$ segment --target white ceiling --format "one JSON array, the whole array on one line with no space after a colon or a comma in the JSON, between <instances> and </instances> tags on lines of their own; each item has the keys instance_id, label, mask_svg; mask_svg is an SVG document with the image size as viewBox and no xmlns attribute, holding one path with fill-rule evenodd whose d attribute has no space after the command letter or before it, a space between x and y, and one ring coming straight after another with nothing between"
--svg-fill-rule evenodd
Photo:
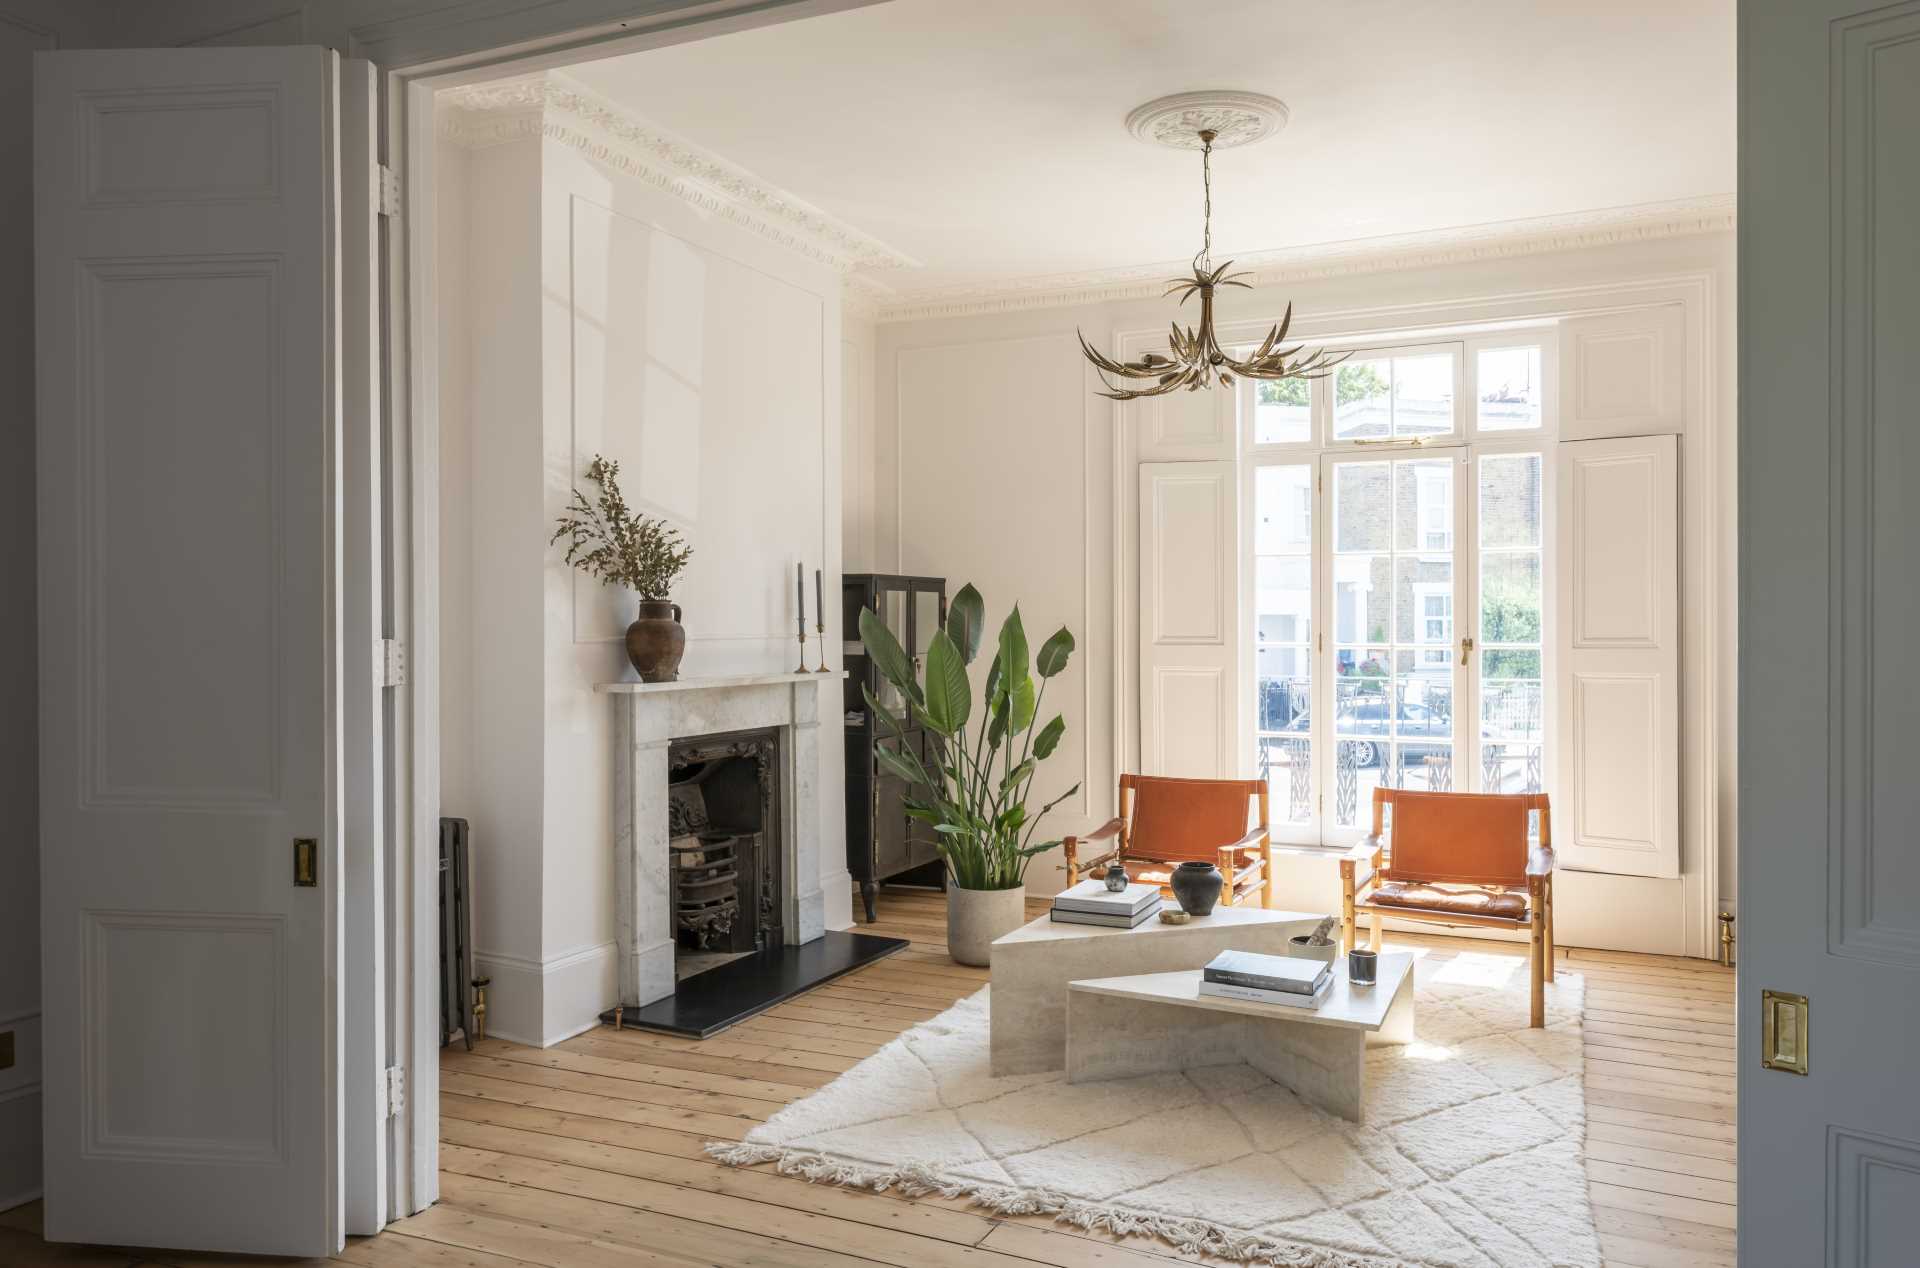
<instances>
[{"instance_id":1,"label":"white ceiling","mask_svg":"<svg viewBox=\"0 0 1920 1268\"><path fill-rule=\"evenodd\" d=\"M903 295L1187 259L1199 246L1199 156L1145 145L1127 134L1122 119L1138 103L1168 93L1214 87L1270 93L1288 103L1292 121L1272 140L1215 155L1215 257L1728 195L1735 189L1734 0L1320 0L891 0L874 6L582 65L569 72L595 92L920 261L920 269L869 273Z\"/></svg>"}]
</instances>

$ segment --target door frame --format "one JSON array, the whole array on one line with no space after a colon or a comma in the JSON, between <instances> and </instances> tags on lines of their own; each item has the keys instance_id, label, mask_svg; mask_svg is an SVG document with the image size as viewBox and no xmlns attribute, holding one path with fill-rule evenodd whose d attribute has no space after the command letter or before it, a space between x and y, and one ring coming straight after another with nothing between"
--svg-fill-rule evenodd
<instances>
[{"instance_id":1,"label":"door frame","mask_svg":"<svg viewBox=\"0 0 1920 1268\"><path fill-rule=\"evenodd\" d=\"M382 220L381 408L385 432L386 636L408 648L406 681L390 694L385 737L388 862L384 917L391 954L385 967L384 1023L407 1092L389 1141L389 1220L402 1218L430 1206L438 1197L439 979L438 894L439 734L439 399L434 254L430 247L435 204L435 93L447 89L871 5L881 0L554 0L548 4L482 18L459 11L424 20L392 19L337 33L349 56L370 59L377 68L380 160L399 184L400 215ZM497 8L470 1L463 9Z\"/></svg>"}]
</instances>

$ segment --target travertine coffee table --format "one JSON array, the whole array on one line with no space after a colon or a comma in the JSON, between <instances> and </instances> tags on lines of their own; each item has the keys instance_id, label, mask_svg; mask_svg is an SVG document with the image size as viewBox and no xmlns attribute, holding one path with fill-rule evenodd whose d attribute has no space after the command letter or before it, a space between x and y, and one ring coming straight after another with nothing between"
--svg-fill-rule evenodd
<instances>
[{"instance_id":1,"label":"travertine coffee table","mask_svg":"<svg viewBox=\"0 0 1920 1268\"><path fill-rule=\"evenodd\" d=\"M1064 1069L1066 1061L1067 985L1075 980L1200 968L1226 949L1285 956L1291 935L1310 932L1325 917L1308 913L1245 907L1216 907L1213 913L1181 925L1166 925L1153 918L1133 930L1053 922L1044 916L993 942L991 956L991 1071L996 1077Z\"/></svg>"},{"instance_id":2,"label":"travertine coffee table","mask_svg":"<svg viewBox=\"0 0 1920 1268\"><path fill-rule=\"evenodd\" d=\"M1200 970L1074 981L1070 988L1066 1081L1077 1083L1223 1064L1246 1063L1292 1090L1308 1103L1355 1122L1363 1121L1365 1050L1369 1044L1406 1044L1414 1038L1413 955L1404 953L1380 955L1377 984L1355 987L1337 965L1334 982L1317 1009L1200 995Z\"/></svg>"}]
</instances>

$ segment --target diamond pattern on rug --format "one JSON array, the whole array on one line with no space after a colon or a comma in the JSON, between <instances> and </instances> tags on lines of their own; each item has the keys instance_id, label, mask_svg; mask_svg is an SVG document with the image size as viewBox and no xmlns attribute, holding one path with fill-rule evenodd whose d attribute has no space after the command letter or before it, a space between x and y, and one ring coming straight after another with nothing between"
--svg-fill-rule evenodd
<instances>
[{"instance_id":1,"label":"diamond pattern on rug","mask_svg":"<svg viewBox=\"0 0 1920 1268\"><path fill-rule=\"evenodd\" d=\"M785 1170L839 1183L949 1192L1004 1211L1050 1211L1086 1226L1157 1233L1179 1247L1269 1263L1464 1268L1598 1268L1600 1260L1585 1176L1580 977L1564 973L1548 989L1548 1028L1527 1029L1526 966L1508 957L1465 952L1448 960L1416 961L1416 1042L1368 1051L1365 1125L1327 1115L1260 1073L1240 1064L1070 1086L1059 1072L1002 1079L990 1076L988 991L983 990L904 1034L821 1089L755 1128L742 1146L715 1144L715 1155L739 1162L774 1160Z\"/></svg>"}]
</instances>

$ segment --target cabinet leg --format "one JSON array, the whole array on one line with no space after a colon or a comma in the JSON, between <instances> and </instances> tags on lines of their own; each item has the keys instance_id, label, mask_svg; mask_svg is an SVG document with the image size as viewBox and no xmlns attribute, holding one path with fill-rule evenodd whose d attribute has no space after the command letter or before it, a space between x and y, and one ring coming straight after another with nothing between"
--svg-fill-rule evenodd
<instances>
[{"instance_id":1,"label":"cabinet leg","mask_svg":"<svg viewBox=\"0 0 1920 1268\"><path fill-rule=\"evenodd\" d=\"M866 922L870 924L876 922L876 900L879 886L876 882L868 881L862 883L860 887L866 918Z\"/></svg>"}]
</instances>

